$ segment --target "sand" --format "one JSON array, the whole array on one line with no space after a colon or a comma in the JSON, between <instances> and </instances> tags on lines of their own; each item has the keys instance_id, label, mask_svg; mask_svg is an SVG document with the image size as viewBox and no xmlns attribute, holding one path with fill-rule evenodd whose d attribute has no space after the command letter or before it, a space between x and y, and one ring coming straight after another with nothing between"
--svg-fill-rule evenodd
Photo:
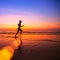
<instances>
[{"instance_id":1,"label":"sand","mask_svg":"<svg viewBox=\"0 0 60 60\"><path fill-rule=\"evenodd\" d=\"M14 40L14 35L10 35L9 34L9 38L7 34L7 38L4 34L3 38L2 37L1 35L0 38L1 36L0 41L0 51L2 51L4 47L8 47L7 46L11 48L4 48L6 49L10 52L11 56L10 56L9 60L59 60L60 56L60 40L59 35L51 35L53 34L48 35L44 34L45 35L37 34L26 34L22 35L22 38L20 39L15 40L15 38ZM5 42L2 42L2 40L3 39L6 39L4 40L3 41ZM12 38L11 36L12 36L13 36ZM0 55L2 57L1 54ZM4 36L5 36L5 37L4 38ZM17 44L17 42L18 42L18 43ZM6 44L3 44L4 43ZM4 57L5 57L5 56L4 55ZM4 59L2 59L2 60L3 60ZM7 60L7 59L6 58L6 60Z\"/></svg>"}]
</instances>

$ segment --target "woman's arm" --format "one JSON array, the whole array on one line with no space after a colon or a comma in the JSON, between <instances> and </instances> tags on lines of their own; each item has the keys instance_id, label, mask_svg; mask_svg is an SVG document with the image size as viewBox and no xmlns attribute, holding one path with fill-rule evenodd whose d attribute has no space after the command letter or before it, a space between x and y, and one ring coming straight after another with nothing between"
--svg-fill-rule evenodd
<instances>
[{"instance_id":1,"label":"woman's arm","mask_svg":"<svg viewBox=\"0 0 60 60\"><path fill-rule=\"evenodd\" d=\"M21 25L22 28L24 25Z\"/></svg>"}]
</instances>

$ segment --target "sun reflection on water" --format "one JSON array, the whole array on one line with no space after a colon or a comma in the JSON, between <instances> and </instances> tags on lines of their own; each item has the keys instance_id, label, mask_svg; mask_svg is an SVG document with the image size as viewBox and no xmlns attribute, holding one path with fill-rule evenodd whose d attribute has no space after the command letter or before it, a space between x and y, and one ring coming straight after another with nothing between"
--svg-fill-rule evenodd
<instances>
[{"instance_id":1,"label":"sun reflection on water","mask_svg":"<svg viewBox=\"0 0 60 60\"><path fill-rule=\"evenodd\" d=\"M12 55L13 56L15 48L16 49L18 49L18 47L20 44L20 40L19 39L12 41L12 43L8 46L6 46L1 49L0 50L0 60L11 60ZM8 43L8 42L7 41L7 43Z\"/></svg>"},{"instance_id":2,"label":"sun reflection on water","mask_svg":"<svg viewBox=\"0 0 60 60\"><path fill-rule=\"evenodd\" d=\"M12 56L14 52L14 50L9 46L7 47L6 47L1 50L0 51L0 60L10 60L10 59Z\"/></svg>"}]
</instances>

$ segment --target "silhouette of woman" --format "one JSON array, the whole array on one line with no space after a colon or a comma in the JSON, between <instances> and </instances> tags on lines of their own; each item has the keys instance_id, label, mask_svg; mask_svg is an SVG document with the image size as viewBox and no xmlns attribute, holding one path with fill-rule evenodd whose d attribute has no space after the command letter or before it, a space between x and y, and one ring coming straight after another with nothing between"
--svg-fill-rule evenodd
<instances>
[{"instance_id":1,"label":"silhouette of woman","mask_svg":"<svg viewBox=\"0 0 60 60\"><path fill-rule=\"evenodd\" d=\"M16 39L16 36L19 32L20 30L20 34L22 34L22 30L21 27L25 26L20 24L23 22L20 20L19 21L17 31L17 32L15 36Z\"/></svg>"}]
</instances>

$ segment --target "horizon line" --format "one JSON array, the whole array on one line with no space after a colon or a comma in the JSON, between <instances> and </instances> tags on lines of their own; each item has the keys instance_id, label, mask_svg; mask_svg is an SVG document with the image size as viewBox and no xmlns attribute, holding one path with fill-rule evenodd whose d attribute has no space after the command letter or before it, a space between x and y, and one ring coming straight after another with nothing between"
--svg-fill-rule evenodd
<instances>
[{"instance_id":1,"label":"horizon line","mask_svg":"<svg viewBox=\"0 0 60 60\"><path fill-rule=\"evenodd\" d=\"M43 33L52 34L60 34L60 30L59 32L24 32L21 34L33 34L31 33L36 34L45 34ZM15 32L0 32L0 34L15 34Z\"/></svg>"}]
</instances>

